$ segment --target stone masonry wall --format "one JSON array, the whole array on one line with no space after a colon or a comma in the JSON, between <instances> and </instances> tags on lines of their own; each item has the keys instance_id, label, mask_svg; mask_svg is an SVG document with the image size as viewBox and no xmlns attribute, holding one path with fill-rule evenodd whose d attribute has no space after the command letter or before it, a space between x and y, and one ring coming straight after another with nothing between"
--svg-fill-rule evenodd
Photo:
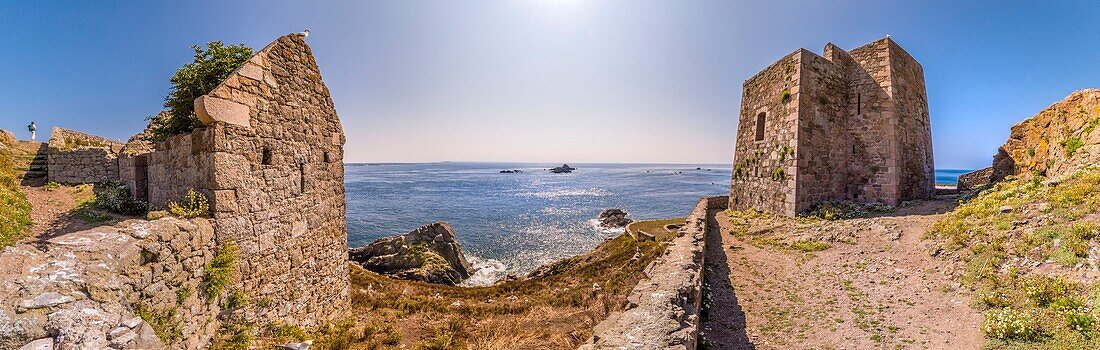
<instances>
[{"instance_id":1,"label":"stone masonry wall","mask_svg":"<svg viewBox=\"0 0 1100 350\"><path fill-rule=\"evenodd\" d=\"M689 350L696 349L699 325L699 312L701 307L705 242L708 212L728 209L729 196L702 197L688 216L679 236L670 242L663 255L657 258L645 271L647 279L640 281L628 297L628 309L611 315L595 327L593 338L579 349L639 349L682 349Z\"/></svg>"},{"instance_id":2,"label":"stone masonry wall","mask_svg":"<svg viewBox=\"0 0 1100 350\"><path fill-rule=\"evenodd\" d=\"M795 173L791 167L794 158L792 153L797 147L797 122L799 105L796 100L798 75L805 50L800 50L781 59L745 82L737 136L738 141L734 153L734 169L731 183L730 206L737 209L758 208L793 214L795 213ZM764 140L756 140L758 116L764 115ZM790 95L783 99L785 91Z\"/></svg>"},{"instance_id":3,"label":"stone masonry wall","mask_svg":"<svg viewBox=\"0 0 1100 350\"><path fill-rule=\"evenodd\" d=\"M922 69L917 62L888 37L847 52L831 44L826 45L823 57L801 49L781 59L745 82L735 151L734 172L731 183L730 206L736 209L755 209L792 215L808 210L822 201L848 200L896 205L905 200L927 198L933 195L934 178L930 128ZM762 141L756 139L756 121L761 112L768 116ZM775 103L788 91L791 103ZM780 118L772 118L779 108Z\"/></svg>"},{"instance_id":4,"label":"stone masonry wall","mask_svg":"<svg viewBox=\"0 0 1100 350\"><path fill-rule=\"evenodd\" d=\"M891 95L896 107L897 123L897 173L898 201L931 198L934 194L935 177L930 123L923 69L919 63L903 49L892 41L888 41L890 61Z\"/></svg>"},{"instance_id":5,"label":"stone masonry wall","mask_svg":"<svg viewBox=\"0 0 1100 350\"><path fill-rule=\"evenodd\" d=\"M847 188L849 181L847 171L835 169L835 165L848 163L852 156L852 142L848 134L847 118L843 118L848 109L848 82L843 68L822 57L808 52L804 57L799 81L798 96L799 109L797 153L796 159L797 165L791 171L797 179L797 198L795 212L805 211L816 202L846 199Z\"/></svg>"},{"instance_id":6,"label":"stone masonry wall","mask_svg":"<svg viewBox=\"0 0 1100 350\"><path fill-rule=\"evenodd\" d=\"M205 265L216 255L213 226L207 219L184 220L166 218L154 221L130 220L114 226L104 226L51 238L41 248L27 244L16 245L0 251L0 295L5 295L0 300L0 349L16 349L26 344L49 344L59 349L205 349L219 325L217 315L221 311L216 303L208 303L202 292ZM171 316L174 321L159 329L166 337L160 340L153 325L137 317L139 308L149 315Z\"/></svg>"},{"instance_id":7,"label":"stone masonry wall","mask_svg":"<svg viewBox=\"0 0 1100 350\"><path fill-rule=\"evenodd\" d=\"M47 158L48 180L55 182L69 184L92 183L110 181L115 181L119 180L117 157L123 145L115 141L92 135L55 127L52 132L51 138L48 144Z\"/></svg>"},{"instance_id":8,"label":"stone masonry wall","mask_svg":"<svg viewBox=\"0 0 1100 350\"><path fill-rule=\"evenodd\" d=\"M176 136L157 146L149 161L150 204L159 207L192 187L210 196L218 242L235 244L240 248L241 262L233 288L243 291L253 303L233 312L249 321L272 322L309 327L347 317L349 290L343 172L343 132L332 101L310 49L299 36L283 36L259 52L210 93L196 100L196 112L206 126L189 135Z\"/></svg>"}]
</instances>

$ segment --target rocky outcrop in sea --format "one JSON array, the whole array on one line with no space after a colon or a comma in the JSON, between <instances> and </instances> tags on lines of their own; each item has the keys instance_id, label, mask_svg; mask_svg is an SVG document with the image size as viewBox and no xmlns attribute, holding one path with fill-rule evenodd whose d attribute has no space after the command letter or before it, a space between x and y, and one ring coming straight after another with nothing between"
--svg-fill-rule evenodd
<instances>
[{"instance_id":1,"label":"rocky outcrop in sea","mask_svg":"<svg viewBox=\"0 0 1100 350\"><path fill-rule=\"evenodd\" d=\"M369 270L396 278L451 285L455 285L470 277L474 270L462 252L452 227L447 222L436 222L416 229L406 234L381 238L365 246L349 249L349 259Z\"/></svg>"},{"instance_id":2,"label":"rocky outcrop in sea","mask_svg":"<svg viewBox=\"0 0 1100 350\"><path fill-rule=\"evenodd\" d=\"M601 212L598 218L600 228L605 229L614 229L623 228L632 222L632 219L627 218L628 213L624 210L615 208L610 208Z\"/></svg>"}]
</instances>

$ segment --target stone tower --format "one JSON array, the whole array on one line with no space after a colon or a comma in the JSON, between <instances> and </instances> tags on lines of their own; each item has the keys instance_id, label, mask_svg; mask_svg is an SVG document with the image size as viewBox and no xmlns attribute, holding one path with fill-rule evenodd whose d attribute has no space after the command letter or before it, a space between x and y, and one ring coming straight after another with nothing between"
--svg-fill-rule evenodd
<instances>
[{"instance_id":1,"label":"stone tower","mask_svg":"<svg viewBox=\"0 0 1100 350\"><path fill-rule=\"evenodd\" d=\"M730 195L730 207L734 209L754 209L791 215L802 212L821 202L846 200L894 205L907 200L928 198L934 195L934 174L930 126L923 69L917 61L888 37L846 52L833 44L826 45L823 57L803 49L796 50L744 82Z\"/></svg>"},{"instance_id":2,"label":"stone tower","mask_svg":"<svg viewBox=\"0 0 1100 350\"><path fill-rule=\"evenodd\" d=\"M157 144L154 151L148 154L147 185L150 206L163 208L168 200L178 199L192 188L204 193L210 198L216 241L222 245L231 243L239 248L233 289L242 290L253 303L244 314L253 321L311 326L343 318L349 305L346 217L344 191L343 148L345 137L331 97L310 48L299 35L282 36L258 52L208 94L195 100L196 114L205 125L189 134L175 136Z\"/></svg>"}]
</instances>

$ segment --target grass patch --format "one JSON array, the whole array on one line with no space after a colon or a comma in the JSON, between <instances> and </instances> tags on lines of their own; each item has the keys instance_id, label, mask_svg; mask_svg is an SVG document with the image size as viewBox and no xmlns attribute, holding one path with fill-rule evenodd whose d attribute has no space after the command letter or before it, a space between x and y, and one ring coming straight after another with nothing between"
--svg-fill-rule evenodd
<instances>
[{"instance_id":1,"label":"grass patch","mask_svg":"<svg viewBox=\"0 0 1100 350\"><path fill-rule=\"evenodd\" d=\"M135 306L134 313L136 316L140 317L152 327L155 333L160 340L169 345L174 344L183 339L183 333L180 319L177 316L178 311L176 307L165 309L156 309L143 303L140 303Z\"/></svg>"},{"instance_id":2,"label":"grass patch","mask_svg":"<svg viewBox=\"0 0 1100 350\"><path fill-rule=\"evenodd\" d=\"M827 220L837 220L857 218L873 216L873 215L893 212L896 209L892 206L876 203L863 203L848 201L827 201L816 204L808 210L799 215L805 217L810 217L819 218Z\"/></svg>"},{"instance_id":3,"label":"grass patch","mask_svg":"<svg viewBox=\"0 0 1100 350\"><path fill-rule=\"evenodd\" d=\"M8 144L0 144L0 248L12 245L23 237L32 223L30 215L31 207L25 196L21 191L19 185L19 179L14 169L13 156Z\"/></svg>"},{"instance_id":4,"label":"grass patch","mask_svg":"<svg viewBox=\"0 0 1100 350\"><path fill-rule=\"evenodd\" d=\"M237 246L231 243L226 243L221 246L216 253L214 258L204 267L203 290L208 303L212 303L219 298L223 290L230 282L233 276L233 271L237 256L239 250Z\"/></svg>"},{"instance_id":5,"label":"grass patch","mask_svg":"<svg viewBox=\"0 0 1100 350\"><path fill-rule=\"evenodd\" d=\"M637 237L637 233L640 231L653 235L658 239L668 239L675 236L678 236L677 232L670 232L665 227L669 225L681 225L685 224L686 220L685 218L670 218L666 219L644 220L633 222L627 225L626 228L627 233L633 236Z\"/></svg>"},{"instance_id":6,"label":"grass patch","mask_svg":"<svg viewBox=\"0 0 1100 350\"><path fill-rule=\"evenodd\" d=\"M1100 211L1100 168L1093 167L1080 170L1061 182L1046 186L1038 175L1036 181L1021 179L1001 182L966 201L935 223L924 238L940 241L944 249L955 253L966 264L959 280L973 291L973 305L986 313L981 329L989 341L987 348L1025 349L1046 348L1068 349L1087 348L1100 348L1100 334L1094 326L1100 299L1100 283L1082 282L1043 273L1020 274L1015 265L1006 265L1011 261L1053 261L1065 267L1073 267L1084 262L1090 247L1100 231L1100 224L1081 218ZM1035 223L1018 227L1016 223Z\"/></svg>"}]
</instances>

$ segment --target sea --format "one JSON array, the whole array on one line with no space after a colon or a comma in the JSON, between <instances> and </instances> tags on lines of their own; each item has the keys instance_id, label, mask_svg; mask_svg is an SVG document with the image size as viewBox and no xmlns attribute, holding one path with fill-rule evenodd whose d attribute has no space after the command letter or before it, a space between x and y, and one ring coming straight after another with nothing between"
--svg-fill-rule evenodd
<instances>
[{"instance_id":1,"label":"sea","mask_svg":"<svg viewBox=\"0 0 1100 350\"><path fill-rule=\"evenodd\" d=\"M463 252L478 271L464 284L472 286L490 284L509 274L524 274L542 265L586 252L623 231L598 229L596 218L606 208L624 208L634 220L685 217L700 197L726 194L729 190L731 166L710 164L569 164L577 170L566 174L552 174L548 169L562 164L441 162L407 164L345 164L345 173L349 245L353 247L368 244L381 237L406 233L418 227L438 221L448 222L455 230ZM936 174L938 183L953 183L962 170L945 170ZM502 170L520 171L501 174Z\"/></svg>"}]
</instances>

